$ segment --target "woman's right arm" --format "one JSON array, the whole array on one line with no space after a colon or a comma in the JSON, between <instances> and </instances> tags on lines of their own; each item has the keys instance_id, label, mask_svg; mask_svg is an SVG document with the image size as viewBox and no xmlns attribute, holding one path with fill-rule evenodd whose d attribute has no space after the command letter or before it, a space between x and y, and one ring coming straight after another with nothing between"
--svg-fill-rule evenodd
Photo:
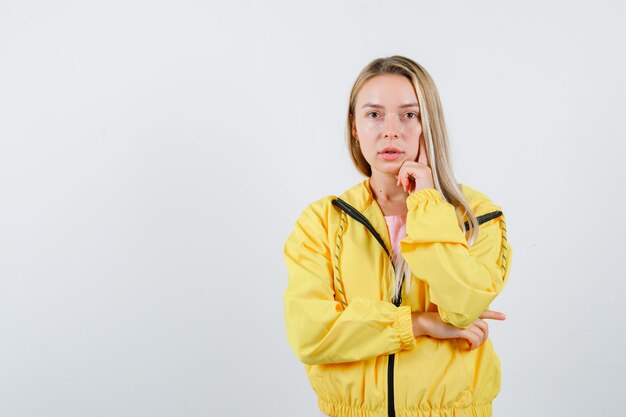
<instances>
[{"instance_id":1,"label":"woman's right arm","mask_svg":"<svg viewBox=\"0 0 626 417\"><path fill-rule=\"evenodd\" d=\"M326 221L328 214L327 210L335 210L329 200L321 199L307 207L296 222L294 229L284 244L284 254L288 271L288 285L284 294L285 321L289 343L299 360L306 364L335 363L359 361L397 352L416 347L410 306L395 307L391 302L354 297L346 307L335 299L334 279Z\"/></svg>"}]
</instances>

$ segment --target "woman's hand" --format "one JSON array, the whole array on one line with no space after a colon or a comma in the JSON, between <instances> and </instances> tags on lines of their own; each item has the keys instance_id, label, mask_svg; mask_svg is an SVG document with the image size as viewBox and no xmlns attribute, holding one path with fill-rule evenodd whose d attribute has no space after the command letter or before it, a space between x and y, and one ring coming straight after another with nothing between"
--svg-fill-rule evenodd
<instances>
[{"instance_id":1,"label":"woman's hand","mask_svg":"<svg viewBox=\"0 0 626 417\"><path fill-rule=\"evenodd\" d=\"M423 336L429 336L440 339L447 339L460 338L466 340L470 351L477 348L488 338L489 331L487 322L483 319L503 320L507 317L502 313L490 310L487 310L466 329L458 328L448 323L443 322L440 317L438 312L412 312L413 328L414 337Z\"/></svg>"},{"instance_id":2,"label":"woman's hand","mask_svg":"<svg viewBox=\"0 0 626 417\"><path fill-rule=\"evenodd\" d=\"M417 161L404 161L400 168L397 178L397 185L402 187L406 192L411 193L426 188L434 188L432 173L429 165L425 143L423 136L420 134Z\"/></svg>"}]
</instances>

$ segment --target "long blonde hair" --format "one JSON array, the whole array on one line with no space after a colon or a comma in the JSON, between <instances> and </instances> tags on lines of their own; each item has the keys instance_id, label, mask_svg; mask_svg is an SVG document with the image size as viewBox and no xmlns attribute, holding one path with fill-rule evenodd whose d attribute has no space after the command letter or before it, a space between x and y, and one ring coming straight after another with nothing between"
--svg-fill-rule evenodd
<instances>
[{"instance_id":1,"label":"long blonde hair","mask_svg":"<svg viewBox=\"0 0 626 417\"><path fill-rule=\"evenodd\" d=\"M395 55L390 57L374 59L359 74L352 88L350 95L346 134L350 154L355 165L360 172L369 177L371 176L371 167L362 154L358 143L353 134L354 113L357 94L367 81L376 76L386 74L395 74L404 76L409 79L414 87L418 100L420 110L419 115L425 141L428 156L428 160L433 176L434 186L442 195L445 201L455 206L459 226L465 234L469 233L468 243L471 247L478 237L478 221L465 198L454 176L449 151L448 137L442 108L437 88L429 73L421 66L412 60L403 56ZM465 228L465 217L468 221L469 229Z\"/></svg>"},{"instance_id":2,"label":"long blonde hair","mask_svg":"<svg viewBox=\"0 0 626 417\"><path fill-rule=\"evenodd\" d=\"M441 104L437 88L429 73L421 66L412 60L402 56L397 55L389 57L374 59L359 74L353 86L350 94L346 130L349 151L355 165L360 172L369 177L372 175L371 167L362 154L358 143L353 134L353 129L356 97L365 82L376 76L386 74L394 74L404 76L411 81L417 96L420 110L419 115L425 141L428 157L428 162L432 171L434 186L442 195L445 201L454 206L459 226L465 235L469 246L472 246L478 237L479 225L475 214L469 206L454 176L449 151L448 136ZM405 291L409 291L412 274L408 264L400 255L395 264L395 275L390 267L390 275L395 277L393 300L399 302L404 282L406 282ZM468 221L469 229L465 227L465 217Z\"/></svg>"}]
</instances>

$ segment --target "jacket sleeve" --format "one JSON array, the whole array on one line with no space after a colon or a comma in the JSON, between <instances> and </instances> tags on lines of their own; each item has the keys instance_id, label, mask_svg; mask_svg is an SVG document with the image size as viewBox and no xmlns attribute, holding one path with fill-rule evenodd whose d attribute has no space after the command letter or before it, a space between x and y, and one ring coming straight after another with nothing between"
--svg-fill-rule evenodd
<instances>
[{"instance_id":1,"label":"jacket sleeve","mask_svg":"<svg viewBox=\"0 0 626 417\"><path fill-rule=\"evenodd\" d=\"M509 274L512 252L506 237L506 227L503 214L480 225L478 238L470 248L459 225L454 206L445 201L439 191L433 188L427 188L411 193L407 199L408 213L406 223L407 236L401 242L401 252L415 276L419 279L427 282L431 301L438 306L440 316L443 321L460 328L467 328L487 309L492 301L502 290ZM484 202L479 206L480 215L500 209L482 194Z\"/></svg>"},{"instance_id":2,"label":"jacket sleeve","mask_svg":"<svg viewBox=\"0 0 626 417\"><path fill-rule=\"evenodd\" d=\"M318 204L313 203L304 210L284 245L284 254L288 271L288 283L284 296L284 307L286 326L289 343L299 360L306 364L335 363L359 361L416 347L412 329L410 306L397 307L390 302L363 298L352 298L346 307L335 299L334 280L327 230L323 220L325 208ZM334 208L329 202L326 207Z\"/></svg>"}]
</instances>

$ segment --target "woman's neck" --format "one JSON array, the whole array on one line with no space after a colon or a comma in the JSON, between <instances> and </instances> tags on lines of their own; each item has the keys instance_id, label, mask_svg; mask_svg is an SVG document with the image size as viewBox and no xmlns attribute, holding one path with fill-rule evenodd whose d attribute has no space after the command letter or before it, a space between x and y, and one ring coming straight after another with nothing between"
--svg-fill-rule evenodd
<instances>
[{"instance_id":1,"label":"woman's neck","mask_svg":"<svg viewBox=\"0 0 626 417\"><path fill-rule=\"evenodd\" d=\"M374 198L381 208L385 216L406 214L406 199L408 195L402 188L397 185L397 179L392 175L380 174L376 176L374 172L370 177L370 188Z\"/></svg>"}]
</instances>

